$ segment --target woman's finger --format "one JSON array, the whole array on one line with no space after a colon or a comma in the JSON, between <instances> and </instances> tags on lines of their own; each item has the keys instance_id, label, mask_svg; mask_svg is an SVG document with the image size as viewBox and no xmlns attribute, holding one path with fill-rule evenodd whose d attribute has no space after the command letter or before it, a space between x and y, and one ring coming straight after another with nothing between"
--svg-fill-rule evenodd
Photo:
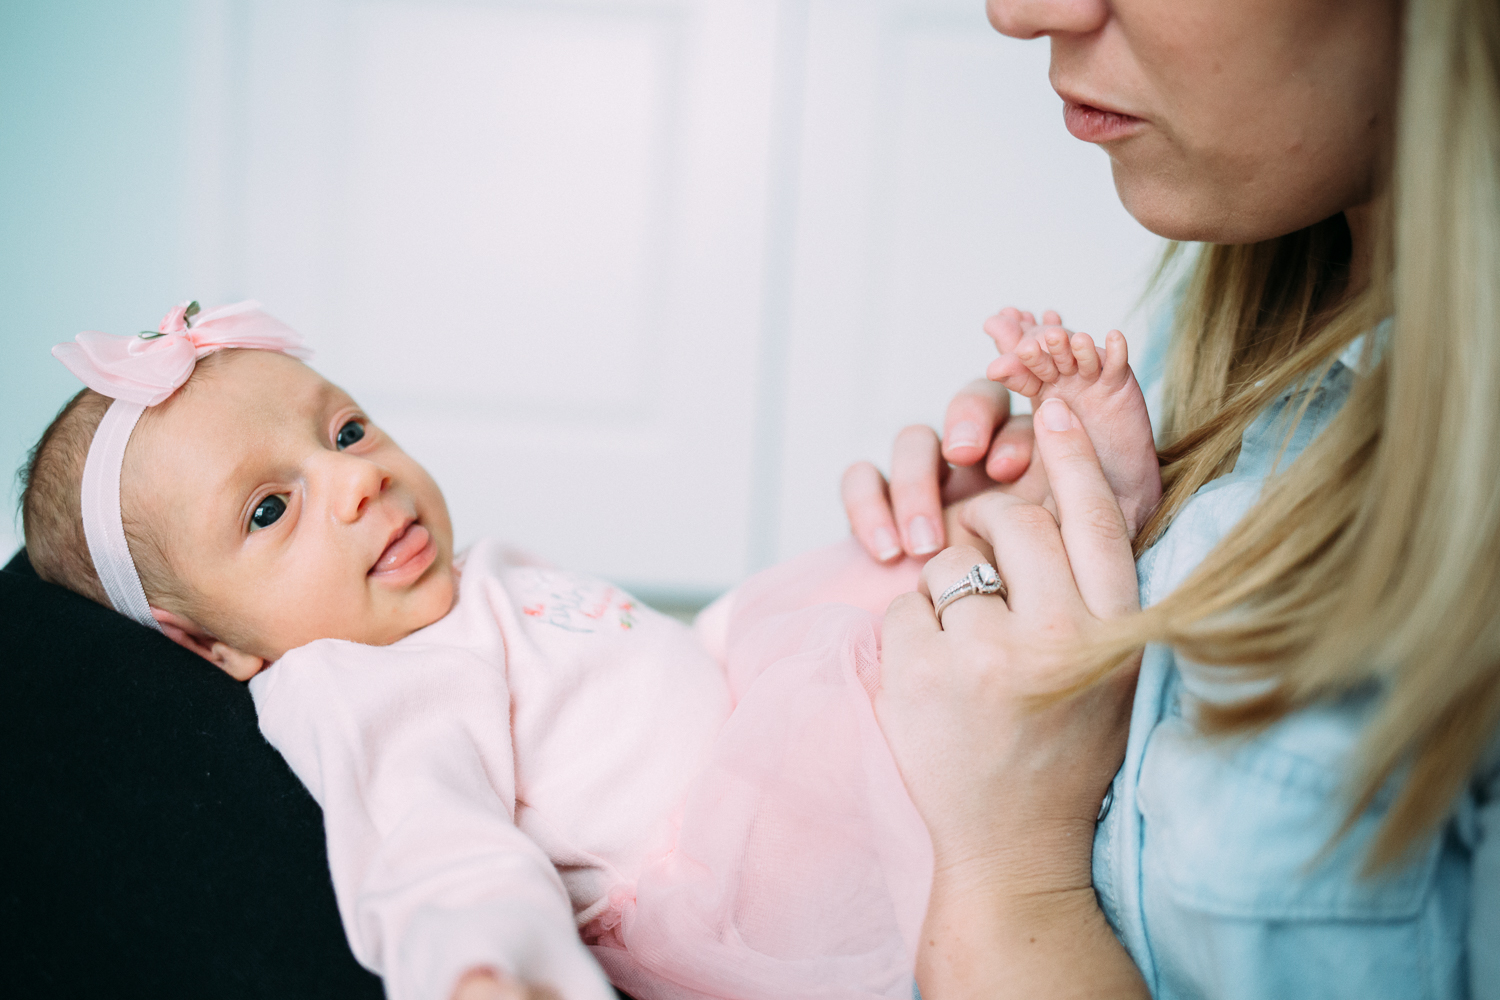
<instances>
[{"instance_id":1,"label":"woman's finger","mask_svg":"<svg viewBox=\"0 0 1500 1000\"><path fill-rule=\"evenodd\" d=\"M947 466L942 457L937 436L931 428L923 425L912 425L898 433L893 449L890 479L891 505L902 546L910 555L921 556L938 551L944 543L941 488Z\"/></svg>"},{"instance_id":2,"label":"woman's finger","mask_svg":"<svg viewBox=\"0 0 1500 1000\"><path fill-rule=\"evenodd\" d=\"M1031 416L1023 414L1010 416L1000 428L991 442L984 468L989 478L999 483L1012 483L1025 474L1032 464L1034 435Z\"/></svg>"},{"instance_id":3,"label":"woman's finger","mask_svg":"<svg viewBox=\"0 0 1500 1000\"><path fill-rule=\"evenodd\" d=\"M950 403L945 416L942 444L942 457L957 466L972 466L985 459L996 430L1008 422L1010 411L1009 393L1004 387L985 379L978 379L965 386Z\"/></svg>"},{"instance_id":4,"label":"woman's finger","mask_svg":"<svg viewBox=\"0 0 1500 1000\"><path fill-rule=\"evenodd\" d=\"M865 550L879 562L888 562L901 556L903 552L893 515L885 478L874 465L868 462L860 462L849 467L844 473L841 484L841 494L845 510L853 533Z\"/></svg>"},{"instance_id":5,"label":"woman's finger","mask_svg":"<svg viewBox=\"0 0 1500 1000\"><path fill-rule=\"evenodd\" d=\"M925 681L924 673L931 668L935 658L941 670L941 654L935 652L935 645L941 633L932 605L924 595L913 591L896 596L888 606L882 623L881 687L880 697L877 701L877 714L881 709L881 700L890 703L893 699L897 716L904 718L912 714L915 708L908 696L912 688L921 686ZM888 717L881 725L886 726L891 721Z\"/></svg>"},{"instance_id":6,"label":"woman's finger","mask_svg":"<svg viewBox=\"0 0 1500 1000\"><path fill-rule=\"evenodd\" d=\"M887 657L893 664L911 662L913 649L930 641L940 630L931 602L921 593L909 592L897 596L888 606L882 624L883 667Z\"/></svg>"},{"instance_id":7,"label":"woman's finger","mask_svg":"<svg viewBox=\"0 0 1500 1000\"><path fill-rule=\"evenodd\" d=\"M950 467L942 491L942 499L945 507L994 488L997 484L979 467Z\"/></svg>"},{"instance_id":8,"label":"woman's finger","mask_svg":"<svg viewBox=\"0 0 1500 1000\"><path fill-rule=\"evenodd\" d=\"M961 634L981 635L984 627L1009 611L1004 598L997 594L992 595L976 594L955 599L941 613L936 610L939 599L950 587L964 579L975 565L991 562L986 556L970 546L956 544L934 556L923 568L920 588L930 597L940 628L946 631L957 629Z\"/></svg>"},{"instance_id":9,"label":"woman's finger","mask_svg":"<svg viewBox=\"0 0 1500 1000\"><path fill-rule=\"evenodd\" d=\"M1096 617L1109 618L1139 609L1138 588L1128 527L1117 500L1104 475L1091 442L1080 422L1063 401L1055 398L1043 402L1036 412L1036 447L1046 471L1058 515L1061 537L1084 603Z\"/></svg>"},{"instance_id":10,"label":"woman's finger","mask_svg":"<svg viewBox=\"0 0 1500 1000\"><path fill-rule=\"evenodd\" d=\"M1009 592L1007 602L1011 609L1033 621L1070 614L1081 607L1078 590L1070 570L1068 555L1057 522L1046 509L1018 497L999 493L990 493L970 500L962 510L961 519L964 526L991 544L995 552L997 569Z\"/></svg>"}]
</instances>

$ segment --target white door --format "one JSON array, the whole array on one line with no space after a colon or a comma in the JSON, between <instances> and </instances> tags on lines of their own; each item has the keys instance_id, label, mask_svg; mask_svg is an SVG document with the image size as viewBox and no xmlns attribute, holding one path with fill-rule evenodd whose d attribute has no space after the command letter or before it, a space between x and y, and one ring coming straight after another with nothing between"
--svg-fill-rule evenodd
<instances>
[{"instance_id":1,"label":"white door","mask_svg":"<svg viewBox=\"0 0 1500 1000\"><path fill-rule=\"evenodd\" d=\"M806 31L806 70L787 316L778 471L758 537L760 560L771 561L847 534L836 490L841 469L861 457L884 462L896 431L910 423L940 424L946 401L963 383L981 376L995 349L981 331L982 320L1005 305L1061 311L1066 322L1099 338L1112 327L1122 328L1135 348L1145 330L1135 307L1161 245L1119 206L1104 153L1069 136L1062 127L1061 103L1047 83L1048 43L1003 39L988 25L982 0L812 0Z\"/></svg>"},{"instance_id":2,"label":"white door","mask_svg":"<svg viewBox=\"0 0 1500 1000\"><path fill-rule=\"evenodd\" d=\"M194 109L198 154L194 241L204 299L259 298L313 341L318 369L347 387L434 475L449 498L460 543L485 534L505 538L552 560L660 591L708 593L730 584L747 569L767 202L778 32L777 5L759 0L531 0L525 3L406 0L256 0L203 5L198 16Z\"/></svg>"},{"instance_id":3,"label":"white door","mask_svg":"<svg viewBox=\"0 0 1500 1000\"><path fill-rule=\"evenodd\" d=\"M846 533L836 494L840 470L857 457L882 457L899 426L940 419L943 401L992 357L978 324L1003 303L1054 308L1091 333L1126 321L1156 244L1117 205L1104 155L1066 136L1046 78L1047 44L1002 40L986 23L981 0L202 0L187 65L193 99L192 233L196 294L208 301L256 296L315 342L318 368L347 387L432 471L451 502L460 542L497 535L566 566L596 571L655 596L690 601L728 586L750 570Z\"/></svg>"}]
</instances>

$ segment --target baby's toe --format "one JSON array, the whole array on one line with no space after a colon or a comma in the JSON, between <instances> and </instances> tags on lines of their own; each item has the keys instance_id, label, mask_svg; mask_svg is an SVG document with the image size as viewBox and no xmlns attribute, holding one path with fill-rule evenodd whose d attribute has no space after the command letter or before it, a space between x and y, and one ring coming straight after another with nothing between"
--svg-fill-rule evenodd
<instances>
[{"instance_id":1,"label":"baby's toe","mask_svg":"<svg viewBox=\"0 0 1500 1000\"><path fill-rule=\"evenodd\" d=\"M1015 354L1035 376L1043 382L1049 384L1056 381L1059 376L1059 372L1052 356L1036 338L1027 338L1018 345Z\"/></svg>"},{"instance_id":2,"label":"baby's toe","mask_svg":"<svg viewBox=\"0 0 1500 1000\"><path fill-rule=\"evenodd\" d=\"M1009 390L1028 397L1034 397L1040 392L1043 383L1016 354L1010 353L997 358L989 364L986 373L988 379L999 383Z\"/></svg>"},{"instance_id":3,"label":"baby's toe","mask_svg":"<svg viewBox=\"0 0 1500 1000\"><path fill-rule=\"evenodd\" d=\"M1117 330L1112 330L1106 337L1104 356L1102 360L1101 379L1111 386L1124 385L1129 375L1128 348L1123 334Z\"/></svg>"},{"instance_id":4,"label":"baby's toe","mask_svg":"<svg viewBox=\"0 0 1500 1000\"><path fill-rule=\"evenodd\" d=\"M1060 376L1070 376L1077 373L1078 366L1071 347L1067 331L1059 327L1053 327L1046 330L1044 337L1047 350Z\"/></svg>"},{"instance_id":5,"label":"baby's toe","mask_svg":"<svg viewBox=\"0 0 1500 1000\"><path fill-rule=\"evenodd\" d=\"M1072 353L1076 361L1079 375L1085 379L1092 381L1099 376L1102 363L1095 344L1090 336L1084 332L1073 335L1071 342Z\"/></svg>"},{"instance_id":6,"label":"baby's toe","mask_svg":"<svg viewBox=\"0 0 1500 1000\"><path fill-rule=\"evenodd\" d=\"M1007 308L988 318L983 325L984 332L988 335L1002 354L1013 352L1024 335L1019 321L1020 315L1015 308Z\"/></svg>"}]
</instances>

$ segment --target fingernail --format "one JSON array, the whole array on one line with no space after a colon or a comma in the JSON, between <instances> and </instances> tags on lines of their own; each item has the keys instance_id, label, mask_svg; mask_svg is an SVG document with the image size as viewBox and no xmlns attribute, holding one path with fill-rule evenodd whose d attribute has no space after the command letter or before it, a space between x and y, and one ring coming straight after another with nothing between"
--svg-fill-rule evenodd
<instances>
[{"instance_id":1,"label":"fingernail","mask_svg":"<svg viewBox=\"0 0 1500 1000\"><path fill-rule=\"evenodd\" d=\"M1051 398L1043 402L1037 412L1037 417L1046 429L1055 432L1064 432L1071 429L1072 424L1070 411L1065 402L1056 398Z\"/></svg>"},{"instance_id":2,"label":"fingernail","mask_svg":"<svg viewBox=\"0 0 1500 1000\"><path fill-rule=\"evenodd\" d=\"M884 562L892 559L901 553L900 546L894 532L888 528L882 527L875 530L873 537L873 541L878 560Z\"/></svg>"},{"instance_id":3,"label":"fingernail","mask_svg":"<svg viewBox=\"0 0 1500 1000\"><path fill-rule=\"evenodd\" d=\"M981 429L975 422L965 421L954 425L950 430L946 443L949 448L964 447L978 447L980 443Z\"/></svg>"},{"instance_id":4,"label":"fingernail","mask_svg":"<svg viewBox=\"0 0 1500 1000\"><path fill-rule=\"evenodd\" d=\"M925 516L918 516L911 519L908 525L908 535L912 548L913 554L920 555L926 554L936 551L938 547L937 536L930 519Z\"/></svg>"},{"instance_id":5,"label":"fingernail","mask_svg":"<svg viewBox=\"0 0 1500 1000\"><path fill-rule=\"evenodd\" d=\"M1004 444L997 447L993 453L993 457L998 460L1010 461L1009 460L1020 458L1020 450L1017 446L1009 444Z\"/></svg>"}]
</instances>

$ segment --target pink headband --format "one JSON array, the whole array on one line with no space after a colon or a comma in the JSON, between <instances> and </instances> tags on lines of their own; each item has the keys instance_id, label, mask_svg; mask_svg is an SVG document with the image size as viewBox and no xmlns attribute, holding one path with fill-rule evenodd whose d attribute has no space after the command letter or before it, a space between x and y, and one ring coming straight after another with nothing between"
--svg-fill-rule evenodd
<instances>
[{"instance_id":1,"label":"pink headband","mask_svg":"<svg viewBox=\"0 0 1500 1000\"><path fill-rule=\"evenodd\" d=\"M77 334L76 342L55 345L51 353L92 390L114 399L97 428L86 459L81 488L81 514L91 558L111 604L118 612L159 631L160 627L152 613L127 544L120 510L120 477L126 445L143 411L166 400L190 378L199 358L219 350L233 348L269 350L300 358L312 356L292 329L262 311L258 302L247 301L201 313L197 302L184 302L167 314L157 330L119 337L93 331Z\"/></svg>"}]
</instances>

